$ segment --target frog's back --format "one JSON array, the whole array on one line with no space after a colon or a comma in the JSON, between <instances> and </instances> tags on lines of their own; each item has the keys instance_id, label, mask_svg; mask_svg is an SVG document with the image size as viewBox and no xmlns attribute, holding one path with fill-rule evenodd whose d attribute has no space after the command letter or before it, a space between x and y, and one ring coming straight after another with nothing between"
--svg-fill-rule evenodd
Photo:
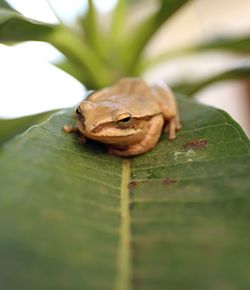
<instances>
[{"instance_id":1,"label":"frog's back","mask_svg":"<svg viewBox=\"0 0 250 290\"><path fill-rule=\"evenodd\" d=\"M124 108L127 108L134 118L140 118L148 116L153 116L161 112L160 107L156 99L152 96L152 92L151 87L147 85L145 81L135 78L124 78L119 81L111 87L107 88L95 93L87 99L96 103L107 101L114 104L114 107L118 107L116 106L119 105Z\"/></svg>"}]
</instances>

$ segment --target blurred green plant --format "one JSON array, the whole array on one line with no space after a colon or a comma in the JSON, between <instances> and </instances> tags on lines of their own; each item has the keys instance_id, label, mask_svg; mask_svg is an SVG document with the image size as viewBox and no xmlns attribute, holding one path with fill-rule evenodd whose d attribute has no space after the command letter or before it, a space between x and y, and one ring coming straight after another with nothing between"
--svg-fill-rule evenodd
<instances>
[{"instance_id":1,"label":"blurred green plant","mask_svg":"<svg viewBox=\"0 0 250 290\"><path fill-rule=\"evenodd\" d=\"M181 56L197 53L202 53L213 50L218 51L222 51L239 54L250 54L250 35L246 35L239 37L223 37L215 39L205 43L200 43L181 49L167 52L152 58L147 56L144 52L148 45L163 25L167 25L167 21L176 14L180 10L192 0L160 0L156 1L156 8L151 14L144 17L138 24L130 25L130 19L129 15L138 1L119 0L113 12L109 26L103 25L102 20L92 0L88 0L88 11L78 19L77 23L71 26L65 25L61 22L56 25L44 23L27 18L15 10L5 1L0 0L0 42L7 43L33 40L34 41L43 41L51 44L64 54L64 58L62 62L55 64L60 68L70 74L81 82L87 87L93 89L97 89L108 85L125 76L140 76L160 63ZM214 81L219 81L219 78L213 78L209 77L209 80L202 80L198 88L200 89ZM189 89L184 91L192 92L197 91L197 84L188 83ZM188 85L185 83L176 86L179 90ZM235 75L236 79L241 78L241 73ZM224 72L224 80L229 73ZM246 77L250 78L249 69ZM231 73L228 79L232 79ZM52 6L52 10L56 13Z\"/></svg>"}]
</instances>

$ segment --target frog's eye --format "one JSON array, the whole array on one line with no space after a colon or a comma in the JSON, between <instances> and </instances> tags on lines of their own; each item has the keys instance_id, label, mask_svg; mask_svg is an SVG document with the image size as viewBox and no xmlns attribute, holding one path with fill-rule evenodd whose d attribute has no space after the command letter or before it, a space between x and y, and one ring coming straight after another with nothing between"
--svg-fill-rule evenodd
<instances>
[{"instance_id":1,"label":"frog's eye","mask_svg":"<svg viewBox=\"0 0 250 290\"><path fill-rule=\"evenodd\" d=\"M116 121L115 122L117 127L122 128L126 128L130 125L132 118L131 114L129 113L125 113L121 114L116 117Z\"/></svg>"},{"instance_id":2,"label":"frog's eye","mask_svg":"<svg viewBox=\"0 0 250 290\"><path fill-rule=\"evenodd\" d=\"M75 113L80 116L81 116L80 106L79 106L75 109Z\"/></svg>"}]
</instances>

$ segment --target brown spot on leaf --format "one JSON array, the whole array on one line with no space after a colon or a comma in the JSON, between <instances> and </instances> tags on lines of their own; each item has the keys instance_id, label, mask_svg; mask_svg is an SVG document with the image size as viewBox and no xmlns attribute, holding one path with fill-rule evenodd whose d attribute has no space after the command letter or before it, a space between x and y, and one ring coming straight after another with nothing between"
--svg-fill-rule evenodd
<instances>
[{"instance_id":1,"label":"brown spot on leaf","mask_svg":"<svg viewBox=\"0 0 250 290\"><path fill-rule=\"evenodd\" d=\"M137 188L138 182L134 181L131 181L128 185L128 189L131 190L133 190L136 186Z\"/></svg>"},{"instance_id":2,"label":"brown spot on leaf","mask_svg":"<svg viewBox=\"0 0 250 290\"><path fill-rule=\"evenodd\" d=\"M192 140L186 143L182 146L182 149L201 149L206 147L208 143L209 142L205 139L201 139L197 140Z\"/></svg>"},{"instance_id":3,"label":"brown spot on leaf","mask_svg":"<svg viewBox=\"0 0 250 290\"><path fill-rule=\"evenodd\" d=\"M178 181L171 179L167 178L163 180L160 182L164 185L169 185L174 184Z\"/></svg>"}]
</instances>

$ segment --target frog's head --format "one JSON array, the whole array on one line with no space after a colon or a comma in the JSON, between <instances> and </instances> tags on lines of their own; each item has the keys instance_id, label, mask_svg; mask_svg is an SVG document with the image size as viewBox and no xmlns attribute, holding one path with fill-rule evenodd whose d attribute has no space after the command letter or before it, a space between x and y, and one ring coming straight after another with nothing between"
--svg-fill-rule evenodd
<instances>
[{"instance_id":1,"label":"frog's head","mask_svg":"<svg viewBox=\"0 0 250 290\"><path fill-rule=\"evenodd\" d=\"M76 113L81 125L82 133L88 138L101 142L110 144L114 144L124 146L136 143L143 138L146 127L146 121L142 119L138 118L133 118L132 113L126 107L111 99L103 100L96 102L86 101L82 101L76 110Z\"/></svg>"}]
</instances>

